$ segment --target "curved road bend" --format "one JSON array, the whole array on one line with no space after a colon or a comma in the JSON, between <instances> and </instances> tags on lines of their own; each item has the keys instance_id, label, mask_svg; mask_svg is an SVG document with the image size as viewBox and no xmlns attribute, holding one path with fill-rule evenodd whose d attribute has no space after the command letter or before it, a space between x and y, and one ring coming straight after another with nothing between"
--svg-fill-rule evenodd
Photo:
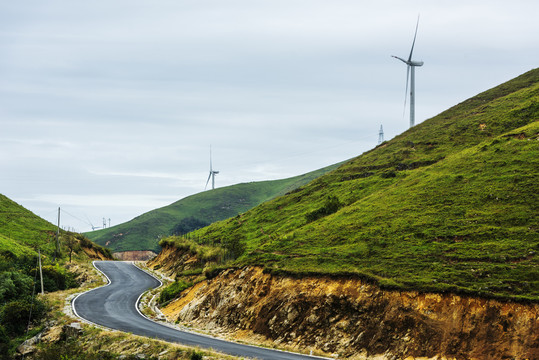
<instances>
[{"instance_id":1,"label":"curved road bend","mask_svg":"<svg viewBox=\"0 0 539 360\"><path fill-rule=\"evenodd\" d=\"M97 261L93 264L110 279L110 284L79 295L73 301L73 309L78 316L93 323L107 327L135 334L191 346L197 346L214 350L236 356L261 359L276 360L284 359L289 360L312 359L316 357L245 345L193 333L181 331L155 322L144 317L137 311L136 306L140 294L149 289L160 285L158 280L138 268L129 262L107 261Z\"/></svg>"}]
</instances>

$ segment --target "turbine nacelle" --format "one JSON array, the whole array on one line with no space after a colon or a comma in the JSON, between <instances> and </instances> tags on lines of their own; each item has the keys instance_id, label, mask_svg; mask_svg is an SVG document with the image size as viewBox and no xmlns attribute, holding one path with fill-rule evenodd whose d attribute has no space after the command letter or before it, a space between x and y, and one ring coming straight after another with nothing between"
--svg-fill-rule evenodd
<instances>
[{"instance_id":1,"label":"turbine nacelle","mask_svg":"<svg viewBox=\"0 0 539 360\"><path fill-rule=\"evenodd\" d=\"M400 57L392 55L392 57L402 61L403 62L409 66L421 66L425 63L422 61L418 61L406 60Z\"/></svg>"}]
</instances>

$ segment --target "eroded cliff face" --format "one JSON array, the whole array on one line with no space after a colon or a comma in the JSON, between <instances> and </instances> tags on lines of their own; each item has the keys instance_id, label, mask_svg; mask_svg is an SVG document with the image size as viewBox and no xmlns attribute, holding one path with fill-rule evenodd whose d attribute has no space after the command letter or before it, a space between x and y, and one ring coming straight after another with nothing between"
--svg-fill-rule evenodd
<instances>
[{"instance_id":1,"label":"eroded cliff face","mask_svg":"<svg viewBox=\"0 0 539 360\"><path fill-rule=\"evenodd\" d=\"M259 268L249 268L225 271L212 280L202 282L184 292L181 297L162 310L170 318L197 327L243 337L264 338L285 346L306 351L313 349L351 359L380 358L388 359L425 358L490 359L539 359L539 306L510 303L452 295L424 294L413 292L385 291L356 279L309 278L297 279L266 274Z\"/></svg>"}]
</instances>

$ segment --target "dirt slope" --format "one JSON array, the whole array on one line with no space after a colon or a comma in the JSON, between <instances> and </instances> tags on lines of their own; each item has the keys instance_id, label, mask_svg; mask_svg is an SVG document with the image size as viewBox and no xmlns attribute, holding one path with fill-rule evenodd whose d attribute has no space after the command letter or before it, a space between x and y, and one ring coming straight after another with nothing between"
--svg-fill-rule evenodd
<instances>
[{"instance_id":1,"label":"dirt slope","mask_svg":"<svg viewBox=\"0 0 539 360\"><path fill-rule=\"evenodd\" d=\"M225 271L212 280L202 282L183 293L182 297L162 309L169 319L177 319L184 324L237 336L270 340L284 346L308 351L313 349L351 359L378 358L433 358L439 356L460 359L539 359L539 305L529 305L441 294L422 294L415 292L385 291L356 279L307 278L301 279L264 274L261 268L250 267L246 269Z\"/></svg>"}]
</instances>

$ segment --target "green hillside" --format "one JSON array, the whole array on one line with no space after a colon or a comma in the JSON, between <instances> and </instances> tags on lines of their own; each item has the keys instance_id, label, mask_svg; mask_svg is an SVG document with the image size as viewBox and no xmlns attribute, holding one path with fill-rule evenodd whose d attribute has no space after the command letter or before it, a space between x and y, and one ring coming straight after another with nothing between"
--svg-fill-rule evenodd
<instances>
[{"instance_id":1,"label":"green hillside","mask_svg":"<svg viewBox=\"0 0 539 360\"><path fill-rule=\"evenodd\" d=\"M39 249L44 258L51 261L55 257L56 245L56 238L57 226L50 223L0 193L0 261L7 259L14 259L16 261L27 258L33 258L37 257L37 250ZM95 244L80 234L65 231L60 229L60 259L56 259L62 262L69 259L69 252L71 252L83 254L83 249L90 250L101 254L105 257L111 257L109 250ZM80 256L87 258L84 254Z\"/></svg>"},{"instance_id":2,"label":"green hillside","mask_svg":"<svg viewBox=\"0 0 539 360\"><path fill-rule=\"evenodd\" d=\"M207 245L219 245L242 250L235 262L223 266L254 264L264 266L268 271L302 275L311 273L358 276L388 288L464 293L494 297L539 301L539 220L539 69L535 69L513 80L478 95L426 121L289 194L263 204L237 217L216 223L190 234L190 238ZM185 242L185 239L169 238L165 243Z\"/></svg>"},{"instance_id":3,"label":"green hillside","mask_svg":"<svg viewBox=\"0 0 539 360\"><path fill-rule=\"evenodd\" d=\"M95 242L108 247L115 251L150 250L158 252L160 248L158 244L160 238L169 236L173 234L184 234L217 221L229 218L246 211L257 205L293 190L336 168L340 164L336 164L325 168L302 175L286 179L279 180L244 183L203 192L187 197L167 206L153 210L137 217L130 221L116 226L91 232L84 234Z\"/></svg>"},{"instance_id":4,"label":"green hillside","mask_svg":"<svg viewBox=\"0 0 539 360\"><path fill-rule=\"evenodd\" d=\"M28 210L1 194L0 195L0 254L11 254L15 256L28 255L32 255L37 254L35 250L39 247L46 252L52 253L54 250L55 242L50 240L54 238L56 227L52 224L34 214Z\"/></svg>"},{"instance_id":5,"label":"green hillside","mask_svg":"<svg viewBox=\"0 0 539 360\"><path fill-rule=\"evenodd\" d=\"M69 270L75 262L87 262L90 256L102 258L112 258L108 250L94 244L80 234L60 231L60 251L56 253L56 227L8 198L0 193L0 359L15 359L15 348L25 340L38 334L44 327L43 322L55 316L51 311L49 302L42 296L37 296L39 289L38 270L38 248L41 253L43 288L45 292L53 292L78 286L77 275Z\"/></svg>"}]
</instances>

